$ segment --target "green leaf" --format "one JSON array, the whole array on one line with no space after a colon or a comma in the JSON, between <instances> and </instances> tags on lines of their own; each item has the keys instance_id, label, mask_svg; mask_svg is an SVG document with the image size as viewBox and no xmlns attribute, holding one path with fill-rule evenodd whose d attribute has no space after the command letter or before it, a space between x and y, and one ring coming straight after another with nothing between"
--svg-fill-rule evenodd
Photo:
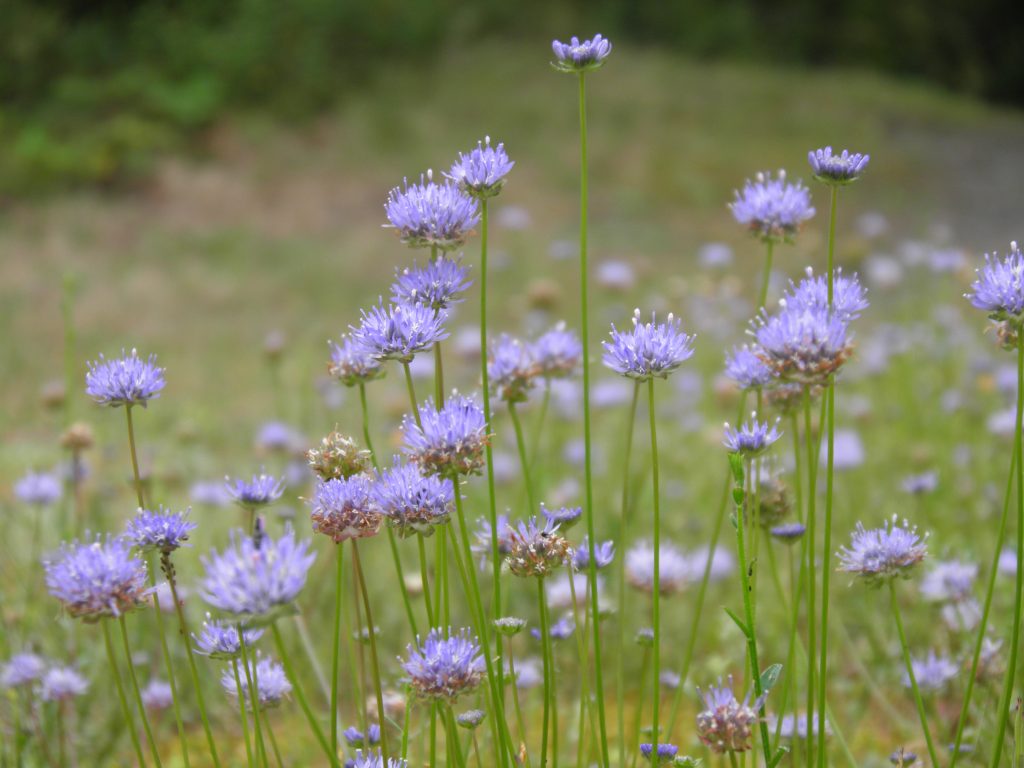
<instances>
[{"instance_id":1,"label":"green leaf","mask_svg":"<svg viewBox=\"0 0 1024 768\"><path fill-rule=\"evenodd\" d=\"M769 764L769 768L775 768L781 761L784 756L789 753L789 748L785 746L780 746Z\"/></svg>"},{"instance_id":2,"label":"green leaf","mask_svg":"<svg viewBox=\"0 0 1024 768\"><path fill-rule=\"evenodd\" d=\"M740 487L735 487L732 492L732 496L734 503L738 507L742 507L745 497L745 491Z\"/></svg>"},{"instance_id":3,"label":"green leaf","mask_svg":"<svg viewBox=\"0 0 1024 768\"><path fill-rule=\"evenodd\" d=\"M724 609L727 614L734 622L744 635L745 637L749 637L749 633L744 622L729 608Z\"/></svg>"},{"instance_id":4,"label":"green leaf","mask_svg":"<svg viewBox=\"0 0 1024 768\"><path fill-rule=\"evenodd\" d=\"M760 682L762 693L767 694L774 686L777 682L783 669L783 664L776 663L771 665L762 672L760 678Z\"/></svg>"},{"instance_id":5,"label":"green leaf","mask_svg":"<svg viewBox=\"0 0 1024 768\"><path fill-rule=\"evenodd\" d=\"M743 460L740 454L736 453L729 453L729 460L732 474L738 486L742 486L744 481L744 471Z\"/></svg>"}]
</instances>

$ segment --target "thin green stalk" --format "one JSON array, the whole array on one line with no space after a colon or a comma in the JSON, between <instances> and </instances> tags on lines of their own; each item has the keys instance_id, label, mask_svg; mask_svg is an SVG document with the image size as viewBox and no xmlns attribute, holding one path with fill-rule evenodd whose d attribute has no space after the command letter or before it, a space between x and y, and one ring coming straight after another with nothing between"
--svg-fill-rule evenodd
<instances>
[{"instance_id":1,"label":"thin green stalk","mask_svg":"<svg viewBox=\"0 0 1024 768\"><path fill-rule=\"evenodd\" d=\"M514 655L510 652L508 656L509 668L509 672L512 683L512 695L514 711L516 719L517 727L520 739L520 743L525 743L526 739L526 732L518 691L518 686L517 675L515 670ZM528 753L527 751L527 762L529 762Z\"/></svg>"},{"instance_id":2,"label":"thin green stalk","mask_svg":"<svg viewBox=\"0 0 1024 768\"><path fill-rule=\"evenodd\" d=\"M1008 476L1000 524L986 591L982 614L975 643L970 671L953 746L950 768L954 768L960 756L960 749L980 660L981 652L986 635L989 616L999 570L998 563L1003 547L1009 514L1010 500L1014 484L1016 464L1019 460L1019 442L1012 452L1011 466Z\"/></svg>"},{"instance_id":3,"label":"thin green stalk","mask_svg":"<svg viewBox=\"0 0 1024 768\"><path fill-rule=\"evenodd\" d=\"M270 722L269 716L266 710L263 710L262 717L267 732L270 739L272 748L278 768L284 768L284 764L276 738Z\"/></svg>"},{"instance_id":4,"label":"thin green stalk","mask_svg":"<svg viewBox=\"0 0 1024 768\"><path fill-rule=\"evenodd\" d=\"M358 387L360 399L362 422L362 429L365 444L370 453L371 460L375 468L379 467L371 436L369 424L369 414L365 382L360 381Z\"/></svg>"},{"instance_id":5,"label":"thin green stalk","mask_svg":"<svg viewBox=\"0 0 1024 768\"><path fill-rule=\"evenodd\" d=\"M828 244L827 255L827 272L826 276L827 284L827 300L830 311L833 305L834 291L834 255L835 237L838 191L838 186L833 184L830 188L831 193L830 200L830 210Z\"/></svg>"},{"instance_id":6,"label":"thin green stalk","mask_svg":"<svg viewBox=\"0 0 1024 768\"><path fill-rule=\"evenodd\" d=\"M650 663L651 649L645 646L642 655L639 679L640 683L637 700L638 704L634 709L634 719L632 732L634 745L636 745L636 749L633 754L632 768L636 768L637 763L639 756L639 744L641 740L642 703L645 697L646 688L646 684L649 678L648 671Z\"/></svg>"},{"instance_id":7,"label":"thin green stalk","mask_svg":"<svg viewBox=\"0 0 1024 768\"><path fill-rule=\"evenodd\" d=\"M56 722L58 746L58 760L59 764L62 768L68 764L67 759L67 741L65 723L65 703L58 700L56 710Z\"/></svg>"},{"instance_id":8,"label":"thin green stalk","mask_svg":"<svg viewBox=\"0 0 1024 768\"><path fill-rule=\"evenodd\" d=\"M245 709L245 690L241 683L238 667L238 662L236 658L232 658L232 668L236 686L237 697L239 706L239 711L244 743L247 757L247 765L251 768L255 765L251 747L247 713Z\"/></svg>"},{"instance_id":9,"label":"thin green stalk","mask_svg":"<svg viewBox=\"0 0 1024 768\"><path fill-rule=\"evenodd\" d=\"M288 679L291 683L296 697L310 727L333 768L341 768L336 754L331 750L330 745L312 711L285 647L280 631L275 621L271 623L271 630Z\"/></svg>"},{"instance_id":10,"label":"thin green stalk","mask_svg":"<svg viewBox=\"0 0 1024 768\"><path fill-rule=\"evenodd\" d=\"M434 346L435 382L435 401L439 409L444 406L444 385L442 361L441 346L441 342L436 342Z\"/></svg>"},{"instance_id":11,"label":"thin green stalk","mask_svg":"<svg viewBox=\"0 0 1024 768\"><path fill-rule=\"evenodd\" d=\"M458 733L453 710L449 704L442 705L444 709L443 714L447 724L446 745L446 756L450 759L450 755L454 750L455 760L455 764L457 768L465 768L465 761L460 742L458 738Z\"/></svg>"},{"instance_id":12,"label":"thin green stalk","mask_svg":"<svg viewBox=\"0 0 1024 768\"><path fill-rule=\"evenodd\" d=\"M428 623L431 628L436 626L434 616L429 579L429 573L427 567L427 558L424 537L420 534L416 534L417 542L421 577L424 600L427 616Z\"/></svg>"},{"instance_id":13,"label":"thin green stalk","mask_svg":"<svg viewBox=\"0 0 1024 768\"><path fill-rule=\"evenodd\" d=\"M401 744L401 750L400 759L406 760L408 753L408 746L411 716L411 711L413 703L411 688L407 683L406 691Z\"/></svg>"},{"instance_id":14,"label":"thin green stalk","mask_svg":"<svg viewBox=\"0 0 1024 768\"><path fill-rule=\"evenodd\" d=\"M380 745L385 765L388 760L389 751L388 747L387 724L383 702L383 695L378 657L376 637L376 629L372 615L370 602L360 558L357 539L351 539L353 558L359 584L359 591L362 597L368 631L372 673L374 682L380 728Z\"/></svg>"},{"instance_id":15,"label":"thin green stalk","mask_svg":"<svg viewBox=\"0 0 1024 768\"><path fill-rule=\"evenodd\" d=\"M338 702L341 624L341 617L343 609L342 593L343 577L343 549L342 545L336 545L336 567L334 628L331 659L332 667L330 705L331 719L331 747L333 752L338 753Z\"/></svg>"},{"instance_id":16,"label":"thin green stalk","mask_svg":"<svg viewBox=\"0 0 1024 768\"><path fill-rule=\"evenodd\" d=\"M895 587L895 580L890 578L889 583L890 602L898 633L902 652L913 694L927 746L932 767L940 765L932 739L922 698L914 672L900 612Z\"/></svg>"},{"instance_id":17,"label":"thin green stalk","mask_svg":"<svg viewBox=\"0 0 1024 768\"><path fill-rule=\"evenodd\" d=\"M316 653L304 616L301 612L296 612L293 618L302 648L309 662L315 677L323 695L325 704L330 700L330 688L325 674Z\"/></svg>"},{"instance_id":18,"label":"thin green stalk","mask_svg":"<svg viewBox=\"0 0 1024 768\"><path fill-rule=\"evenodd\" d=\"M510 416L513 423L518 451L523 475L524 484L526 488L529 514L537 514L538 510L535 499L525 441L520 418L514 402L508 401L508 407Z\"/></svg>"},{"instance_id":19,"label":"thin green stalk","mask_svg":"<svg viewBox=\"0 0 1024 768\"><path fill-rule=\"evenodd\" d=\"M1022 460L1022 420L1024 420L1024 330L1018 329L1017 368L1017 399L1014 449L1018 456L1016 464L1017 503L1016 536L1016 568L1014 610L1010 646L1010 656L1004 679L1004 686L1000 701L997 727L994 734L994 752L990 768L997 768L1005 742L1004 736L1008 718L1017 666L1021 631L1022 609L1024 605L1024 460Z\"/></svg>"},{"instance_id":20,"label":"thin green stalk","mask_svg":"<svg viewBox=\"0 0 1024 768\"><path fill-rule=\"evenodd\" d=\"M440 617L441 624L447 629L450 625L450 601L447 556L447 527L441 525L435 536L436 544L436 570L438 585L437 603L435 607L435 616Z\"/></svg>"},{"instance_id":21,"label":"thin green stalk","mask_svg":"<svg viewBox=\"0 0 1024 768\"><path fill-rule=\"evenodd\" d=\"M541 400L541 404L535 426L529 454L531 471L536 465L540 452L541 439L547 422L547 417L550 406L551 392L551 377L545 377L544 391Z\"/></svg>"},{"instance_id":22,"label":"thin green stalk","mask_svg":"<svg viewBox=\"0 0 1024 768\"><path fill-rule=\"evenodd\" d=\"M772 265L773 257L774 242L770 239L766 241L766 256L762 282L759 294L757 309L758 311L766 305Z\"/></svg>"},{"instance_id":23,"label":"thin green stalk","mask_svg":"<svg viewBox=\"0 0 1024 768\"><path fill-rule=\"evenodd\" d=\"M355 616L353 623L355 629L345 632L347 651L347 658L355 706L360 728L365 735L368 728L368 720L366 707L365 684L363 672L362 641L361 643L362 629L361 615L358 599L352 599L352 609ZM356 590L356 580L354 565L352 571L352 590L354 595ZM360 638L357 646L356 635Z\"/></svg>"},{"instance_id":24,"label":"thin green stalk","mask_svg":"<svg viewBox=\"0 0 1024 768\"><path fill-rule=\"evenodd\" d=\"M815 710L815 661L817 652L815 607L816 603L815 547L816 535L816 510L817 442L813 438L813 429L811 417L811 402L810 387L806 386L804 392L805 437L807 454L808 492L806 501L807 511L807 528L804 539L804 550L807 564L806 577L808 596L808 647L806 710L809 718ZM806 742L806 762L809 767L814 761L814 733L809 727Z\"/></svg>"},{"instance_id":25,"label":"thin green stalk","mask_svg":"<svg viewBox=\"0 0 1024 768\"><path fill-rule=\"evenodd\" d=\"M576 627L574 634L577 640L577 647L580 662L580 702L579 725L577 744L577 758L576 765L580 766L584 764L583 754L585 742L586 718L589 712L592 729L596 731L593 715L592 707L588 706L589 696L588 677L584 672L589 659L589 652L586 641L585 632L580 628L585 628L586 618L581 619L575 584L575 574L571 565L568 572L574 622Z\"/></svg>"},{"instance_id":26,"label":"thin green stalk","mask_svg":"<svg viewBox=\"0 0 1024 768\"><path fill-rule=\"evenodd\" d=\"M143 488L138 464L132 417L132 405L126 405L125 409L131 462L133 471L134 488L137 496L138 507L141 509L145 507L143 495Z\"/></svg>"},{"instance_id":27,"label":"thin green stalk","mask_svg":"<svg viewBox=\"0 0 1024 768\"><path fill-rule=\"evenodd\" d=\"M262 736L262 729L259 717L259 692L255 656L250 664L242 628L240 624L235 627L240 646L242 665L245 675L252 714L255 736L255 751L258 761L266 768L268 763L265 746Z\"/></svg>"},{"instance_id":28,"label":"thin green stalk","mask_svg":"<svg viewBox=\"0 0 1024 768\"><path fill-rule=\"evenodd\" d=\"M635 381L627 421L623 461L623 479L617 544L620 551L616 561L618 581L618 593L617 626L618 636L616 660L616 680L617 714L619 737L619 766L626 765L625 692L624 660L626 656L625 641L625 606L626 588L624 551L625 547L631 458L636 416L640 391L640 381Z\"/></svg>"},{"instance_id":29,"label":"thin green stalk","mask_svg":"<svg viewBox=\"0 0 1024 768\"><path fill-rule=\"evenodd\" d=\"M154 736L146 714L132 659L125 619L122 614L118 619L124 652L137 708L149 743L154 764L159 768L162 764Z\"/></svg>"},{"instance_id":30,"label":"thin green stalk","mask_svg":"<svg viewBox=\"0 0 1024 768\"><path fill-rule=\"evenodd\" d=\"M549 732L551 728L552 679L551 658L549 648L551 639L546 607L546 597L544 589L544 578L540 576L537 580L538 605L542 651L544 689L543 692L543 712L541 750L541 768L546 768L548 761L548 752Z\"/></svg>"},{"instance_id":31,"label":"thin green stalk","mask_svg":"<svg viewBox=\"0 0 1024 768\"><path fill-rule=\"evenodd\" d=\"M659 463L656 424L655 388L654 379L650 378L648 382L649 424L652 464L653 520L653 576L652 599L653 642L652 655L653 680L652 711L652 744L657 745L660 741L659 719L660 699L659 692L661 667L660 662L660 536L661 532Z\"/></svg>"},{"instance_id":32,"label":"thin green stalk","mask_svg":"<svg viewBox=\"0 0 1024 768\"><path fill-rule=\"evenodd\" d=\"M580 71L578 79L579 90L580 146L581 157L580 174L580 281L583 399L585 499L585 513L588 537L589 553L588 580L593 624L595 693L597 704L602 766L609 766L604 697L602 651L597 590L597 574L595 553L596 537L593 506L592 446L590 400L589 304L588 287L587 226L588 191L586 103L585 72Z\"/></svg>"},{"instance_id":33,"label":"thin green stalk","mask_svg":"<svg viewBox=\"0 0 1024 768\"><path fill-rule=\"evenodd\" d=\"M409 362L402 361L407 391L415 422L422 429L422 425L419 412L419 408Z\"/></svg>"},{"instance_id":34,"label":"thin green stalk","mask_svg":"<svg viewBox=\"0 0 1024 768\"><path fill-rule=\"evenodd\" d=\"M125 722L136 754L139 766L144 768L145 762L141 745L124 689L123 683L118 668L112 640L110 635L109 620L100 621L103 631L107 658L114 681ZM19 740L17 727L15 733L15 741Z\"/></svg>"},{"instance_id":35,"label":"thin green stalk","mask_svg":"<svg viewBox=\"0 0 1024 768\"><path fill-rule=\"evenodd\" d=\"M153 608L156 618L156 627L169 686L171 691L172 707L178 736L182 751L182 756L185 767L189 768L190 764L187 742L180 707L176 680L164 629L163 614L156 588L156 574L150 562L150 571L153 587L152 597L153 601Z\"/></svg>"}]
</instances>

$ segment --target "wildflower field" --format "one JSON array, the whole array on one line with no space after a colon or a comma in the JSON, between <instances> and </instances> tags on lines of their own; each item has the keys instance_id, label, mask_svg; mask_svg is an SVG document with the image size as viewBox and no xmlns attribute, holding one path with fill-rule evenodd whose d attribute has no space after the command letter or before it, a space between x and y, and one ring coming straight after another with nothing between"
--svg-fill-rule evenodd
<instances>
[{"instance_id":1,"label":"wildflower field","mask_svg":"<svg viewBox=\"0 0 1024 768\"><path fill-rule=\"evenodd\" d=\"M700 64L611 43L600 37L447 53L427 71L395 68L316 123L291 128L244 115L213 130L195 155L164 158L148 180L106 196L84 191L10 207L0 217L0 313L5 333L0 497L5 533L0 565L0 766L640 766L1024 766L1021 635L1024 588L1024 470L1020 453L1024 397L1024 257L1016 244L1024 117L849 71L814 73Z\"/></svg>"}]
</instances>

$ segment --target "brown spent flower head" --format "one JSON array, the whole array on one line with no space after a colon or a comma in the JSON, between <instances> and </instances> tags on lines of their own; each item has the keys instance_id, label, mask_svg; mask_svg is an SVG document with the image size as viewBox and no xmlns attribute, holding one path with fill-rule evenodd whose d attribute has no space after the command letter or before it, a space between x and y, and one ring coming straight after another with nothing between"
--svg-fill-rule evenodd
<instances>
[{"instance_id":1,"label":"brown spent flower head","mask_svg":"<svg viewBox=\"0 0 1024 768\"><path fill-rule=\"evenodd\" d=\"M571 544L557 533L557 527L548 522L544 526L539 526L536 517L531 517L528 521L519 523L515 528L510 528L510 551L506 558L510 571L517 576L542 578L571 562L574 549Z\"/></svg>"},{"instance_id":2,"label":"brown spent flower head","mask_svg":"<svg viewBox=\"0 0 1024 768\"><path fill-rule=\"evenodd\" d=\"M702 695L705 708L695 717L699 739L714 752L720 754L731 752L743 752L751 749L753 728L760 721L757 712L761 705L761 701L755 702L752 707L749 703L749 696L742 702L736 699L732 690L733 681L731 675L726 685L710 686L707 692Z\"/></svg>"},{"instance_id":3,"label":"brown spent flower head","mask_svg":"<svg viewBox=\"0 0 1024 768\"><path fill-rule=\"evenodd\" d=\"M750 494L746 503L748 508L744 515L744 519L752 522L756 519L761 527L767 529L776 525L786 518L791 508L791 504L788 489L782 479L774 476L762 477L758 494ZM752 508L755 495L758 499L758 513L756 516Z\"/></svg>"},{"instance_id":4,"label":"brown spent flower head","mask_svg":"<svg viewBox=\"0 0 1024 768\"><path fill-rule=\"evenodd\" d=\"M90 448L94 445L95 440L93 431L89 424L82 422L75 422L68 427L61 437L60 442L61 446L72 451L81 451Z\"/></svg>"},{"instance_id":5,"label":"brown spent flower head","mask_svg":"<svg viewBox=\"0 0 1024 768\"><path fill-rule=\"evenodd\" d=\"M370 470L370 452L360 448L354 439L344 435L336 429L323 438L319 447L309 449L306 453L307 462L313 471L323 480L336 479L346 479L355 475L366 473Z\"/></svg>"}]
</instances>

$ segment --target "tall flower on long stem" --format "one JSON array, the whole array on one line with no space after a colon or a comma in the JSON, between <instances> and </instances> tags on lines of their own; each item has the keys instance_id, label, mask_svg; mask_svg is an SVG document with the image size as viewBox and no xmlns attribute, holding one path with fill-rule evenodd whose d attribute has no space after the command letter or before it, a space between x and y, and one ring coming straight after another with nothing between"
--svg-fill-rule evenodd
<instances>
[{"instance_id":1,"label":"tall flower on long stem","mask_svg":"<svg viewBox=\"0 0 1024 768\"><path fill-rule=\"evenodd\" d=\"M666 378L693 354L692 337L681 331L681 322L670 313L665 322L658 323L653 314L650 322L641 322L639 310L635 310L630 331L620 331L613 326L610 341L604 341L604 364L621 375L647 384L649 405L649 420L652 458L654 578L652 588L653 640L652 655L653 691L660 691L660 537L661 527L660 504L660 482L654 382L656 378ZM655 743L659 742L659 695L652 698L652 737Z\"/></svg>"}]
</instances>

